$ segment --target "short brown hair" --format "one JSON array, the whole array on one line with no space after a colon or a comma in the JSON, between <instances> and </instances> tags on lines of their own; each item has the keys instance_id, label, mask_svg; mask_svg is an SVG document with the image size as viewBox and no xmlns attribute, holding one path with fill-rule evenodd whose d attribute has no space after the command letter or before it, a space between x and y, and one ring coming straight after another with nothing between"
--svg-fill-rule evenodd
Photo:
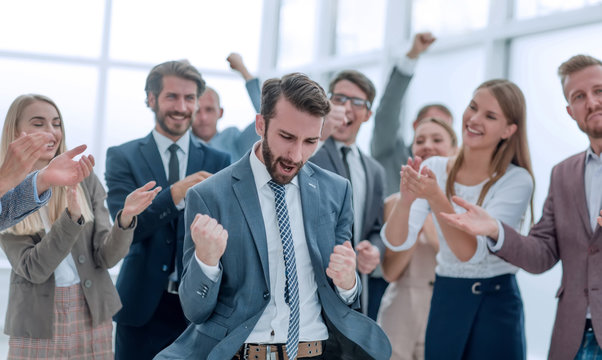
<instances>
[{"instance_id":1,"label":"short brown hair","mask_svg":"<svg viewBox=\"0 0 602 360\"><path fill-rule=\"evenodd\" d=\"M558 69L558 74L560 77L561 84L564 94L564 85L566 77L587 67L597 65L602 66L602 61L588 55L579 54L572 57L566 61L561 64ZM566 93L565 96L566 99Z\"/></svg>"},{"instance_id":2,"label":"short brown hair","mask_svg":"<svg viewBox=\"0 0 602 360\"><path fill-rule=\"evenodd\" d=\"M317 83L304 74L300 73L292 73L279 78L273 78L265 81L262 88L261 103L261 113L267 126L269 120L275 116L275 107L278 100L283 97L293 105L297 109L315 116L324 117L330 112L330 104L327 96L323 88Z\"/></svg>"},{"instance_id":3,"label":"short brown hair","mask_svg":"<svg viewBox=\"0 0 602 360\"><path fill-rule=\"evenodd\" d=\"M376 95L376 89L374 85L371 80L362 73L358 71L354 70L345 70L338 73L330 83L329 86L329 92L332 94L336 85L339 81L346 80L351 82L360 88L365 94L370 103L369 110L371 105L372 105Z\"/></svg>"},{"instance_id":4,"label":"short brown hair","mask_svg":"<svg viewBox=\"0 0 602 360\"><path fill-rule=\"evenodd\" d=\"M149 107L148 98L150 92L157 98L163 89L163 76L174 76L195 82L197 86L197 98L200 97L205 90L205 83L199 71L186 60L180 60L178 61L168 61L155 66L150 72L147 77L145 87L145 91L147 95L146 103Z\"/></svg>"},{"instance_id":5,"label":"short brown hair","mask_svg":"<svg viewBox=\"0 0 602 360\"><path fill-rule=\"evenodd\" d=\"M434 108L446 114L451 119L453 119L453 116L450 110L445 105L438 103L431 103L433 104L428 104L423 106L418 112L416 117L415 122L422 120L430 109Z\"/></svg>"}]
</instances>

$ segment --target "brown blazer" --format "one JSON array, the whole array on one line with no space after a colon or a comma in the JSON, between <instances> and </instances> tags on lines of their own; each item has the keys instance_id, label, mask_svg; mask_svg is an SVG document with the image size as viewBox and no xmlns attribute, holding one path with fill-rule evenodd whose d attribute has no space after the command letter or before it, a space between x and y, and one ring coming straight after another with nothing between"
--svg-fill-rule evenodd
<instances>
[{"instance_id":1,"label":"brown blazer","mask_svg":"<svg viewBox=\"0 0 602 360\"><path fill-rule=\"evenodd\" d=\"M504 224L505 239L502 247L496 254L505 260L522 268L531 273L541 273L551 268L560 260L563 267L562 281L557 293L558 305L549 354L549 359L573 359L577 353L581 343L584 331L587 307L589 304L594 328L601 330L595 333L598 343L602 344L602 251L602 231L599 224L592 233L584 186L585 151L565 160L553 168L548 195L544 205L542 217L526 237L518 234L510 227Z\"/></svg>"},{"instance_id":2,"label":"brown blazer","mask_svg":"<svg viewBox=\"0 0 602 360\"><path fill-rule=\"evenodd\" d=\"M135 225L125 230L116 225L111 227L108 211L104 204L106 192L94 173L82 182L86 199L94 215L94 220L81 225L72 221L65 210L54 223L49 233L42 231L33 235L0 234L0 243L12 267L7 311L4 332L12 336L35 338L49 338L53 336L55 282L54 271L66 256L72 255L77 268L81 286L92 317L93 326L108 320L121 308L121 302L107 269L113 266L126 255L132 241Z\"/></svg>"}]
</instances>

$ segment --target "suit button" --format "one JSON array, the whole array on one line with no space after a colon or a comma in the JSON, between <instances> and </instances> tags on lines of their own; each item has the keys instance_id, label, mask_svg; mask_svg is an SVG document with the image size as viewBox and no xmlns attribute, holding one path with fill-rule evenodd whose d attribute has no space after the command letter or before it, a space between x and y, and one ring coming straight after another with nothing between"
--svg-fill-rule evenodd
<instances>
[{"instance_id":1,"label":"suit button","mask_svg":"<svg viewBox=\"0 0 602 360\"><path fill-rule=\"evenodd\" d=\"M207 285L203 285L202 291L203 290L205 292L209 291L208 290L208 286Z\"/></svg>"},{"instance_id":2,"label":"suit button","mask_svg":"<svg viewBox=\"0 0 602 360\"><path fill-rule=\"evenodd\" d=\"M78 262L81 264L85 263L86 258L85 257L84 255L80 255L78 258Z\"/></svg>"},{"instance_id":3,"label":"suit button","mask_svg":"<svg viewBox=\"0 0 602 360\"><path fill-rule=\"evenodd\" d=\"M166 242L168 244L170 244L174 241L171 239L167 239Z\"/></svg>"},{"instance_id":4,"label":"suit button","mask_svg":"<svg viewBox=\"0 0 602 360\"><path fill-rule=\"evenodd\" d=\"M263 297L265 300L269 299L270 294L269 291L265 291L263 295Z\"/></svg>"},{"instance_id":5,"label":"suit button","mask_svg":"<svg viewBox=\"0 0 602 360\"><path fill-rule=\"evenodd\" d=\"M162 271L164 272L167 272L168 270L168 266L164 264L162 267Z\"/></svg>"},{"instance_id":6,"label":"suit button","mask_svg":"<svg viewBox=\"0 0 602 360\"><path fill-rule=\"evenodd\" d=\"M84 285L86 288L90 288L92 285L92 281L88 279L89 280L85 280Z\"/></svg>"}]
</instances>

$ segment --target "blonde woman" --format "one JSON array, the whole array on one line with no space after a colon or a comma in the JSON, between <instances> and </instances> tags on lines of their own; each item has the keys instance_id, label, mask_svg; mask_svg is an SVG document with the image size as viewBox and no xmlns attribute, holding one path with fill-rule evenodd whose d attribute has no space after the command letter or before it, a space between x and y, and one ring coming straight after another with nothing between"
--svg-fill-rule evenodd
<instances>
[{"instance_id":1,"label":"blonde woman","mask_svg":"<svg viewBox=\"0 0 602 360\"><path fill-rule=\"evenodd\" d=\"M4 331L10 336L8 359L47 359L51 358L112 359L112 316L121 306L120 300L107 270L125 256L131 243L137 215L147 207L160 189L151 190L155 183L151 182L129 194L114 226L110 225L108 212L104 204L106 193L97 177L92 173L80 183L69 187L54 187L48 204L13 227L0 234L0 243L12 266L8 305ZM22 95L13 101L6 116L0 147L0 160L4 160L9 144L21 133L29 134L43 132L50 134L52 139L34 166L34 170L42 168L66 149L63 120L56 104L47 97L40 95ZM89 162L90 158L82 156L83 162Z\"/></svg>"},{"instance_id":2,"label":"blonde woman","mask_svg":"<svg viewBox=\"0 0 602 360\"><path fill-rule=\"evenodd\" d=\"M425 359L524 359L526 355L524 333L524 319L522 301L515 277L518 268L489 253L486 238L473 236L439 221L440 213L451 213L464 210L449 200L454 194L482 206L497 218L515 228L519 227L530 202L534 185L526 134L526 107L523 94L515 84L506 80L489 80L478 87L463 115L462 130L463 144L455 158L432 157L423 163L420 158L410 159L402 169L400 189L401 194L383 231L390 248L397 251L410 249L414 245L428 215L432 212L440 246L437 258L436 276L425 338Z\"/></svg>"},{"instance_id":3,"label":"blonde woman","mask_svg":"<svg viewBox=\"0 0 602 360\"><path fill-rule=\"evenodd\" d=\"M383 276L390 284L385 291L378 316L378 322L389 337L393 350L391 360L401 360L424 359L424 340L435 275L436 257L439 247L436 230L430 214L426 220L416 242L408 251L395 252L387 248L382 265ZM426 118L417 123L414 139L412 145L412 153L425 160L433 156L452 156L457 150L457 137L451 126L446 122L437 118ZM387 222L394 206L401 196L399 192L389 196L385 201L384 215Z\"/></svg>"}]
</instances>

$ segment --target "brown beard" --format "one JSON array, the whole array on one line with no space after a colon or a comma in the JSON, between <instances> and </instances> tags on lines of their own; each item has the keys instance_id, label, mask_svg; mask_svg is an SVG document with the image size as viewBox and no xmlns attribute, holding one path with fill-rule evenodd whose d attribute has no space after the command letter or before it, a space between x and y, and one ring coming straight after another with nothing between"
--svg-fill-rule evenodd
<instances>
[{"instance_id":1,"label":"brown beard","mask_svg":"<svg viewBox=\"0 0 602 360\"><path fill-rule=\"evenodd\" d=\"M262 153L266 168L271 178L278 184L283 185L290 183L292 180L298 173L304 164L303 162L298 162L296 163L281 157L274 159L274 156L269 146L266 133L266 135L262 142ZM297 167L296 171L290 176L278 175L276 170L279 162L282 162L288 166Z\"/></svg>"}]
</instances>

